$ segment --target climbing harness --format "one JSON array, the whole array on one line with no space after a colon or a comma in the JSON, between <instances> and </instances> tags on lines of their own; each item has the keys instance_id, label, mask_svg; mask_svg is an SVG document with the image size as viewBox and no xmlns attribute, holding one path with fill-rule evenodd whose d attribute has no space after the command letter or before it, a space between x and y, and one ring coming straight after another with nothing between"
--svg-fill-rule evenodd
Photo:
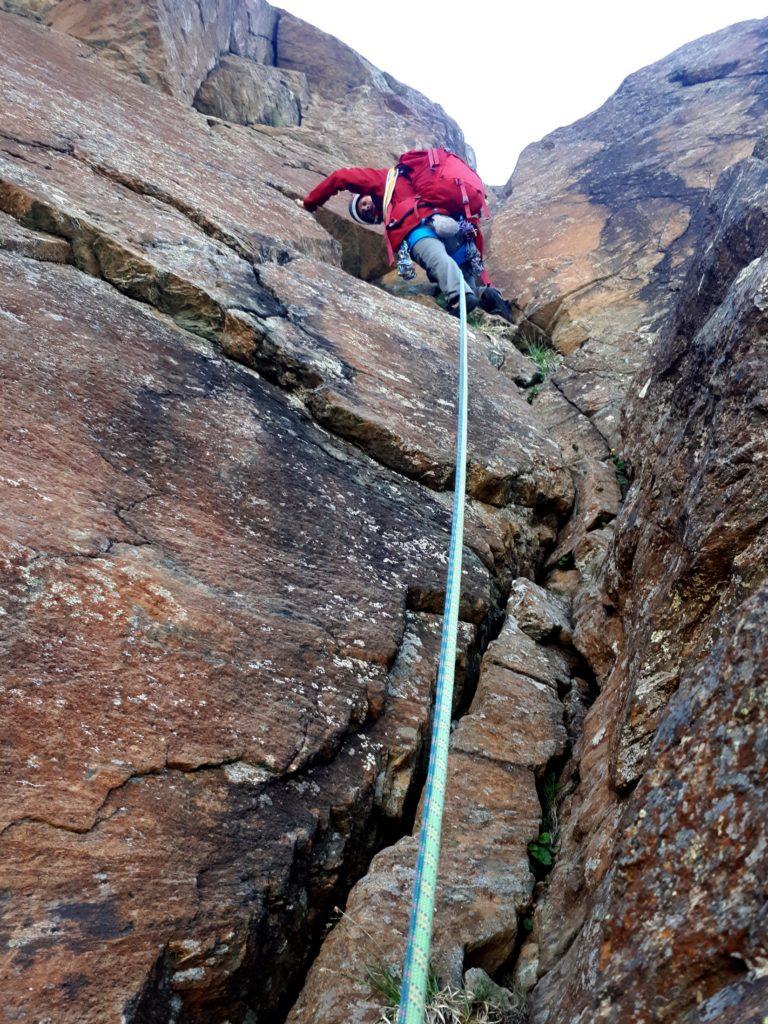
<instances>
[{"instance_id":1,"label":"climbing harness","mask_svg":"<svg viewBox=\"0 0 768 1024\"><path fill-rule=\"evenodd\" d=\"M425 219L408 234L397 253L397 272L404 280L411 280L415 274L410 256L414 246L425 237L440 239L446 246L447 253L461 269L467 263L470 275L479 278L485 269L482 257L474 241L477 231L473 223L461 218L458 222L455 237L461 238L461 244L451 250L450 245L451 239L434 229L431 217ZM450 219L443 215L444 220Z\"/></svg>"},{"instance_id":2,"label":"climbing harness","mask_svg":"<svg viewBox=\"0 0 768 1024\"><path fill-rule=\"evenodd\" d=\"M430 949L447 773L456 655L461 580L466 472L467 426L467 314L465 281L460 277L459 305L460 309L456 460L453 509L442 634L429 762L408 938L405 956L397 1024L423 1024L428 980Z\"/></svg>"}]
</instances>

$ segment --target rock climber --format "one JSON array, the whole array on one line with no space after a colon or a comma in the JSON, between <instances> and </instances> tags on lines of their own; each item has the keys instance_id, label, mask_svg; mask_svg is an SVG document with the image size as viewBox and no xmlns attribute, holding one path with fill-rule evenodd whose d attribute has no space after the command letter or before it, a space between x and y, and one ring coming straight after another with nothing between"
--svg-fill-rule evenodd
<instances>
[{"instance_id":1,"label":"rock climber","mask_svg":"<svg viewBox=\"0 0 768 1024\"><path fill-rule=\"evenodd\" d=\"M430 280L439 287L449 312L458 315L460 271L468 287L466 297L468 313L477 306L510 320L510 307L490 279L482 260L484 241L478 222L485 205L484 185L478 175L456 155L441 148L402 154L394 168L342 168L332 173L297 203L310 213L344 189L353 193L349 206L350 216L359 223L370 225L384 223L390 262L397 255L398 272L407 280L414 274L411 258L425 270Z\"/></svg>"}]
</instances>

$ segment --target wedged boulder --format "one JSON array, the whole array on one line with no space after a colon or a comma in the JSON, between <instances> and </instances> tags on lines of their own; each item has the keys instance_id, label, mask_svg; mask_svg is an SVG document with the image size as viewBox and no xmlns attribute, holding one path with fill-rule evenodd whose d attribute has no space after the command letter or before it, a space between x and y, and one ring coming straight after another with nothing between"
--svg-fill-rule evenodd
<instances>
[{"instance_id":1,"label":"wedged boulder","mask_svg":"<svg viewBox=\"0 0 768 1024\"><path fill-rule=\"evenodd\" d=\"M548 565L552 566L573 553L588 534L605 526L615 518L619 511L622 499L616 467L613 461L600 461L593 459L583 459L571 465L576 492L573 512L566 526L558 537L558 543L548 559Z\"/></svg>"},{"instance_id":2,"label":"wedged boulder","mask_svg":"<svg viewBox=\"0 0 768 1024\"><path fill-rule=\"evenodd\" d=\"M768 99L766 21L748 21L694 41L655 64L628 77L614 95L596 112L528 147L520 157L493 222L491 251L494 279L532 320L550 332L556 347L567 356L554 378L566 398L587 414L613 447L619 438L619 412L624 395L652 345L656 331L670 313L689 258L702 237L696 212L721 171L750 154L764 126L759 114Z\"/></svg>"},{"instance_id":3,"label":"wedged boulder","mask_svg":"<svg viewBox=\"0 0 768 1024\"><path fill-rule=\"evenodd\" d=\"M471 712L458 723L451 741L455 750L527 767L539 767L564 752L566 736L563 721L563 707L555 689L528 676L513 672L490 661L482 670Z\"/></svg>"},{"instance_id":4,"label":"wedged boulder","mask_svg":"<svg viewBox=\"0 0 768 1024\"><path fill-rule=\"evenodd\" d=\"M490 643L484 657L484 664L495 664L513 673L526 676L549 687L556 692L567 685L570 678L570 662L565 652L556 646L546 646L538 643L519 627L513 611L508 613L499 636Z\"/></svg>"},{"instance_id":5,"label":"wedged boulder","mask_svg":"<svg viewBox=\"0 0 768 1024\"><path fill-rule=\"evenodd\" d=\"M603 460L609 455L609 445L587 415L583 412L556 387L550 378L541 386L537 394L529 393L531 402L537 419L550 437L557 441L567 464L572 465L586 459Z\"/></svg>"},{"instance_id":6,"label":"wedged boulder","mask_svg":"<svg viewBox=\"0 0 768 1024\"><path fill-rule=\"evenodd\" d=\"M529 636L537 641L550 641L566 646L571 643L571 627L568 603L559 596L548 591L526 578L521 578L513 582L507 606L507 614L514 617L519 627Z\"/></svg>"},{"instance_id":7,"label":"wedged boulder","mask_svg":"<svg viewBox=\"0 0 768 1024\"><path fill-rule=\"evenodd\" d=\"M262 124L277 127L302 124L302 111L306 106L309 96L306 78L302 73L273 67L233 55L225 55L201 85L194 98L194 106L201 112L243 125Z\"/></svg>"}]
</instances>

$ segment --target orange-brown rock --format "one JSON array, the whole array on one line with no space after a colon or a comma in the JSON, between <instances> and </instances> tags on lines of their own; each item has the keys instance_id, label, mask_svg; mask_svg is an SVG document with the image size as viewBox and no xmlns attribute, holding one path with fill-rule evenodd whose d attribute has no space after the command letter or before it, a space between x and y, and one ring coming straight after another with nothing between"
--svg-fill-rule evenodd
<instances>
[{"instance_id":1,"label":"orange-brown rock","mask_svg":"<svg viewBox=\"0 0 768 1024\"><path fill-rule=\"evenodd\" d=\"M678 303L645 367L633 383L624 425L625 451L635 474L624 507L610 529L588 532L574 552L586 580L574 597L575 643L592 665L603 689L588 711L574 754L580 783L561 805L562 840L547 896L536 912L540 981L533 994L535 1024L591 1019L618 1022L751 1020L765 993L760 979L766 957L762 889L765 868L764 747L766 658L765 604L768 437L765 424L766 302L768 223L765 200L768 168L762 159L750 159L726 172L700 212L702 241L683 282Z\"/></svg>"},{"instance_id":2,"label":"orange-brown rock","mask_svg":"<svg viewBox=\"0 0 768 1024\"><path fill-rule=\"evenodd\" d=\"M495 279L535 322L547 329L566 358L554 377L558 387L614 445L618 438L620 408L629 383L647 355L654 336L670 311L697 236L691 218L723 169L749 155L763 128L761 113L766 101L765 23L752 20L691 43L653 65L631 75L598 111L528 147L520 158L493 223L492 264Z\"/></svg>"},{"instance_id":3,"label":"orange-brown rock","mask_svg":"<svg viewBox=\"0 0 768 1024\"><path fill-rule=\"evenodd\" d=\"M342 272L339 244L291 200L322 173L322 155L286 130L228 126L112 68L85 44L21 18L2 13L4 125L0 148L0 317L4 427L1 597L7 722L2 791L6 1015L59 1022L268 1020L287 1009L331 913L381 843L407 831L419 796L443 595L449 522L456 323L443 313L406 303ZM494 367L489 338L473 337L472 374L481 397L472 412L471 480L463 574L460 676L475 674L476 651L498 619L509 576L533 573L572 499L572 484L557 446L541 432L513 382ZM526 794L525 812L508 805L498 833L522 861L538 810L531 774L503 767L495 791L509 779ZM500 902L500 949L508 949L515 910Z\"/></svg>"},{"instance_id":4,"label":"orange-brown rock","mask_svg":"<svg viewBox=\"0 0 768 1024\"><path fill-rule=\"evenodd\" d=\"M207 77L196 94L195 106L200 112L245 125L262 124L277 127L302 124L302 110L308 102L307 78L302 74L255 62L235 55L227 55L221 58L217 66Z\"/></svg>"},{"instance_id":5,"label":"orange-brown rock","mask_svg":"<svg viewBox=\"0 0 768 1024\"><path fill-rule=\"evenodd\" d=\"M558 697L558 681L569 679L566 664L520 629L514 616L520 602L512 599L502 633L489 646L483 660L477 691L467 714L460 719L452 734L432 956L434 967L444 984L459 985L468 965L495 971L507 960L516 942L518 915L530 902L534 880L528 864L527 844L537 836L541 811L533 774L564 749L563 707ZM340 1024L351 1019L361 1024L381 1019L381 996L369 983L368 970L387 968L397 974L403 955L418 842L415 834L376 855L365 877L352 890L344 914L329 935L287 1020L292 1024Z\"/></svg>"}]
</instances>

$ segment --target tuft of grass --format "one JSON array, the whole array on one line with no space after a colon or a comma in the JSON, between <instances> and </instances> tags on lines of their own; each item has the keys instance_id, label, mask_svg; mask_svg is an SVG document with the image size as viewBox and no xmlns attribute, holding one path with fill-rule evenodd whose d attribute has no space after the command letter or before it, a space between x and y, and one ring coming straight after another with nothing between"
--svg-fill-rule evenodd
<instances>
[{"instance_id":1,"label":"tuft of grass","mask_svg":"<svg viewBox=\"0 0 768 1024\"><path fill-rule=\"evenodd\" d=\"M528 389L526 397L527 402L532 405L535 398L539 395L541 391L541 387L539 385L535 385Z\"/></svg>"},{"instance_id":2,"label":"tuft of grass","mask_svg":"<svg viewBox=\"0 0 768 1024\"><path fill-rule=\"evenodd\" d=\"M435 970L431 966L428 982L424 1024L525 1024L527 1017L524 996L505 989L508 1005L503 1005L496 999L490 986L471 991L449 985L442 986ZM397 969L380 961L374 961L366 964L366 977L372 989L386 1005L378 1024L395 1024L400 999L401 975Z\"/></svg>"},{"instance_id":3,"label":"tuft of grass","mask_svg":"<svg viewBox=\"0 0 768 1024\"><path fill-rule=\"evenodd\" d=\"M526 342L525 352L538 368L545 378L559 361L559 355L555 350L539 341L529 338Z\"/></svg>"}]
</instances>

